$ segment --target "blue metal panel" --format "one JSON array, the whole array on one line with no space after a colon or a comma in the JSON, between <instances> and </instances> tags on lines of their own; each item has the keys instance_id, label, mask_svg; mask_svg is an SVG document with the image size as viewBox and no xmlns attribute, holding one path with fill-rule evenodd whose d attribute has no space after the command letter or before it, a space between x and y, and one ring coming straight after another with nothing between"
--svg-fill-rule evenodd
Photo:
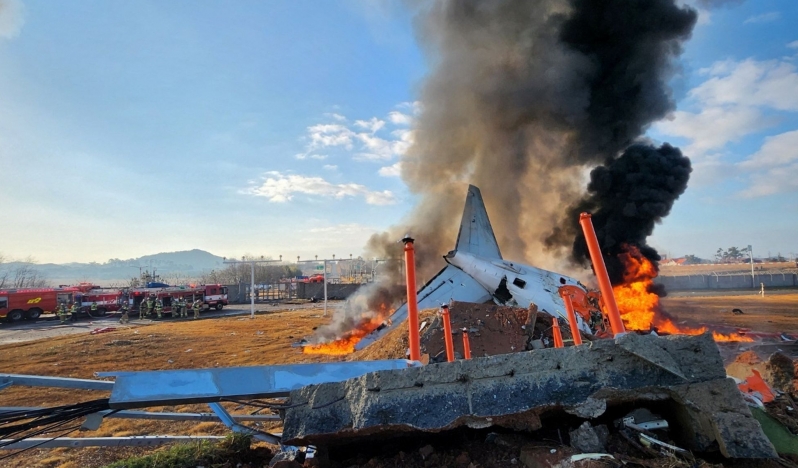
<instances>
[{"instance_id":1,"label":"blue metal panel","mask_svg":"<svg viewBox=\"0 0 798 468\"><path fill-rule=\"evenodd\" d=\"M384 360L269 366L225 368L195 369L137 372L104 372L96 375L106 377L117 377L110 399L110 408L118 409L202 402L206 403L235 398L259 398L285 396L291 391L307 385L342 381L380 370L401 369L421 364L403 360Z\"/></svg>"}]
</instances>

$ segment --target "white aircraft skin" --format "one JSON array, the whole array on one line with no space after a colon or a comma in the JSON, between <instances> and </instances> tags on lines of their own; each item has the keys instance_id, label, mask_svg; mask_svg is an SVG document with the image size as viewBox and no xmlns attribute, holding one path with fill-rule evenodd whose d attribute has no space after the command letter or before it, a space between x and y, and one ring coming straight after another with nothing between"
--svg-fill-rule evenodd
<instances>
[{"instance_id":1,"label":"white aircraft skin","mask_svg":"<svg viewBox=\"0 0 798 468\"><path fill-rule=\"evenodd\" d=\"M444 257L447 263L456 267L473 278L484 288L489 291L496 291L504 278L506 287L512 298L503 302L494 296L493 300L498 304L526 307L531 303L535 303L540 311L544 311L552 315L557 315L568 321L564 303L558 292L559 286L568 285L584 287L577 279L527 265L501 260L483 258L466 252L453 251L453 257ZM577 321L581 329L587 333L594 333L582 320L577 314Z\"/></svg>"},{"instance_id":2,"label":"white aircraft skin","mask_svg":"<svg viewBox=\"0 0 798 468\"><path fill-rule=\"evenodd\" d=\"M448 265L418 291L418 310L437 307L453 300L467 302L483 303L491 301L503 305L527 307L532 303L537 304L538 310L568 321L564 303L558 291L559 287L566 285L576 286L587 292L586 288L576 279L563 275L531 266L502 259L479 189L473 185L469 187L455 250L449 252L444 258ZM395 311L386 325L366 336L356 345L356 349L362 349L374 342L405 321L407 317L407 307L405 303ZM578 328L589 334L594 333L580 315L576 314Z\"/></svg>"}]
</instances>

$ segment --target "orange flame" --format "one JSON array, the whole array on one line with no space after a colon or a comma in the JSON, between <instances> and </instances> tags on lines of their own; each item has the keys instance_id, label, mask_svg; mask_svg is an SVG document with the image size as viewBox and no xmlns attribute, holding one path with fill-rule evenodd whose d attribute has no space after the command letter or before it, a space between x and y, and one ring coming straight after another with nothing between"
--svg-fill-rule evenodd
<instances>
[{"instance_id":1,"label":"orange flame","mask_svg":"<svg viewBox=\"0 0 798 468\"><path fill-rule=\"evenodd\" d=\"M622 319L627 330L638 331L648 331L654 328L659 332L669 334L676 334L699 335L708 331L708 327L700 327L696 328L678 325L671 320L662 310L659 296L652 291L653 279L659 274L655 265L641 254L638 248L632 245L626 245L619 256L625 266L622 284L614 286L613 290ZM713 338L717 341L754 341L750 338L738 333L724 334L713 331Z\"/></svg>"},{"instance_id":2,"label":"orange flame","mask_svg":"<svg viewBox=\"0 0 798 468\"><path fill-rule=\"evenodd\" d=\"M349 331L342 337L336 340L330 342L314 345L310 345L303 347L303 353L308 354L339 355L345 355L353 353L356 345L362 338L370 333L384 323L384 319L388 314L388 308L380 305L379 312L373 315L369 314L364 314L358 326L354 329Z\"/></svg>"}]
</instances>

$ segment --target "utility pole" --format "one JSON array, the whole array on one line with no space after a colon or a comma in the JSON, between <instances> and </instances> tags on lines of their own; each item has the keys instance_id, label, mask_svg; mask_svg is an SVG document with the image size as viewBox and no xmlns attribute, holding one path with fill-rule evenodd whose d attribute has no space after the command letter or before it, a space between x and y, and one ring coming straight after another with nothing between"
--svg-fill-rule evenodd
<instances>
[{"instance_id":1,"label":"utility pole","mask_svg":"<svg viewBox=\"0 0 798 468\"><path fill-rule=\"evenodd\" d=\"M278 260L264 260L262 255L260 260L246 260L243 256L241 261L232 259L234 260L227 261L225 256L222 263L227 264L234 264L249 263L251 267L251 287L250 291L251 305L251 318L255 319L254 318L255 314L255 292L254 269L255 264L270 263L275 263L282 262L282 255L280 255Z\"/></svg>"}]
</instances>

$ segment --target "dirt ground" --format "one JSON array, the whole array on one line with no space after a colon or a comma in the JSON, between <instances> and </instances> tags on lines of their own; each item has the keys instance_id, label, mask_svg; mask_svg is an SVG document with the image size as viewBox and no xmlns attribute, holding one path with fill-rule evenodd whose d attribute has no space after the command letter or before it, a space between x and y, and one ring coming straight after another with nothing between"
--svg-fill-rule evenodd
<instances>
[{"instance_id":1,"label":"dirt ground","mask_svg":"<svg viewBox=\"0 0 798 468\"><path fill-rule=\"evenodd\" d=\"M783 333L798 334L798 292L782 294L772 294L762 297L758 295L712 296L703 296L697 293L686 296L668 296L662 299L661 303L666 312L683 322L690 324L723 326L754 330L760 332L779 334ZM739 309L743 313L734 313L732 309Z\"/></svg>"},{"instance_id":2,"label":"dirt ground","mask_svg":"<svg viewBox=\"0 0 798 468\"><path fill-rule=\"evenodd\" d=\"M180 322L166 322L96 335L82 333L0 346L0 372L92 378L95 372L117 370L149 370L256 365L401 357L407 349L401 326L385 340L353 355L342 357L304 354L290 345L302 337L311 335L314 328L330 320L321 316L321 308L268 313L254 317L226 317ZM670 313L678 319L779 333L786 332L798 333L798 293L762 297L754 296L668 297L662 302ZM12 458L0 459L0 467L97 467L121 458L154 450L139 448L112 448L30 450ZM204 423L107 419L97 432L67 434L72 437L87 436L159 435L225 435L229 430L219 423ZM107 393L71 390L13 387L0 391L0 406L52 406L107 397ZM209 412L207 405L190 405L178 407L152 408L151 411ZM254 410L227 405L230 411L241 413ZM435 312L426 311L421 318L431 320ZM262 429L279 431L279 427L272 423ZM740 308L744 314L732 314L731 308Z\"/></svg>"}]
</instances>

